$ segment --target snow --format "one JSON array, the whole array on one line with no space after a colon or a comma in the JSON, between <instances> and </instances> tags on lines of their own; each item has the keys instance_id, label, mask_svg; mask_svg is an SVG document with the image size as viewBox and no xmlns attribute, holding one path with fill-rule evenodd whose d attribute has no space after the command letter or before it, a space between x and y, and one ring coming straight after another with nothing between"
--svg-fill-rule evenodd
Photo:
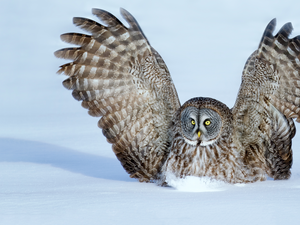
<instances>
[{"instance_id":1,"label":"snow","mask_svg":"<svg viewBox=\"0 0 300 225\"><path fill-rule=\"evenodd\" d=\"M156 0L148 1L122 0L80 0L48 0L42 1L26 0L1 1L0 14L1 40L0 55L1 80L0 141L0 224L73 224L273 224L299 224L300 192L300 137L297 133L293 141L294 161L291 179L284 181L274 181L270 179L264 182L241 185L232 185L191 177L181 180L169 178L173 187L162 187L147 183L140 183L130 178L123 169L97 126L98 118L91 117L61 84L65 77L55 74L59 66L66 61L54 58L53 51L70 46L60 41L59 35L63 33L81 31L71 23L74 16L88 17L97 20L91 13L91 8L100 8L108 11L120 18L119 7L125 8L135 16L150 42L166 61L182 103L195 96L207 96L215 98L232 107L234 103L241 80L241 72L247 58L256 48L267 23L276 16L278 24L277 31L285 22L292 22L295 30L293 35L300 35L299 2L290 0L282 1L265 1L261 0L243 1L234 0L222 1L178 1Z\"/></svg>"}]
</instances>

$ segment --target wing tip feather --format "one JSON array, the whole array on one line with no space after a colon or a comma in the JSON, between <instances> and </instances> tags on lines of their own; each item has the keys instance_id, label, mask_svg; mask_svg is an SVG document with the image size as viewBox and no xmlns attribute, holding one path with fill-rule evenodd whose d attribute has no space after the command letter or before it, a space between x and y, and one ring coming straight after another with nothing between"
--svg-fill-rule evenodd
<instances>
[{"instance_id":1,"label":"wing tip feather","mask_svg":"<svg viewBox=\"0 0 300 225\"><path fill-rule=\"evenodd\" d=\"M94 8L92 8L92 14L98 17L103 23L109 27L112 27L118 25L123 25L119 20L119 19L109 12L102 9Z\"/></svg>"}]
</instances>

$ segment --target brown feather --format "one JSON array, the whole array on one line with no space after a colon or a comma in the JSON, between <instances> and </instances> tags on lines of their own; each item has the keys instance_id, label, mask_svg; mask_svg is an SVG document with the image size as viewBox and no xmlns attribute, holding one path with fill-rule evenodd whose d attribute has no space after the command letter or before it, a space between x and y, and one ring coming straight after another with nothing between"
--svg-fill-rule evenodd
<instances>
[{"instance_id":1,"label":"brown feather","mask_svg":"<svg viewBox=\"0 0 300 225\"><path fill-rule=\"evenodd\" d=\"M117 18L108 12L98 9L91 10L105 25L101 25L93 20L77 17L72 20L75 25L90 33L90 35L75 33L69 33L61 35L61 39L68 43L78 45L78 48L67 48L56 51L55 57L69 59L73 61L62 66L58 72L70 76L62 83L66 88L73 90L72 94L74 98L82 102L82 106L88 109L90 115L103 117L99 120L98 126L102 129L107 141L113 144L113 150L127 172L141 181L150 181L157 178L157 174L165 160L169 143L168 132L171 116L180 106L177 94L168 70L161 57L151 46L134 18L125 10L120 11L129 24L129 28L125 27Z\"/></svg>"},{"instance_id":2,"label":"brown feather","mask_svg":"<svg viewBox=\"0 0 300 225\"><path fill-rule=\"evenodd\" d=\"M157 180L159 184L164 184L169 172L178 177L193 176L208 177L230 183L244 183L266 180L266 174L276 179L287 179L291 176L292 156L291 144L296 131L293 118L300 122L300 36L289 38L293 28L290 22L285 24L274 37L274 33L276 22L275 18L268 24L261 39L258 49L248 58L243 71L242 82L235 105L231 110L221 102L210 98L195 98L188 101L181 107L177 93L168 69L161 56L150 44L134 17L123 8L120 12L130 27L125 27L118 19L109 12L99 9L93 9L92 13L100 19L103 24L85 18L75 17L73 23L90 34L68 33L61 35L61 40L79 47L61 49L54 53L56 57L70 60L72 62L62 65L58 72L69 76L62 84L68 89L73 90L72 95L77 100L82 101L82 106L87 109L90 115L101 117L98 124L125 170L133 177L142 182ZM216 113L221 128L213 139L206 140L206 144L202 145L185 138L180 114L186 109L200 110L204 109Z\"/></svg>"}]
</instances>

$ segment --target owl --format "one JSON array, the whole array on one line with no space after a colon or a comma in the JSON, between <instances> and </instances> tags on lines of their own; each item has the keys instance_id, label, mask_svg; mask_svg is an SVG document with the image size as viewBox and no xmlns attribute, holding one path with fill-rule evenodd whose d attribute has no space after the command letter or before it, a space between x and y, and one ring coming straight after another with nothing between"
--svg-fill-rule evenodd
<instances>
[{"instance_id":1,"label":"owl","mask_svg":"<svg viewBox=\"0 0 300 225\"><path fill-rule=\"evenodd\" d=\"M116 156L130 176L142 182L156 182L161 185L165 184L169 173L181 179L187 176L206 177L230 183L245 183L265 180L267 176L277 179L287 179L291 176L292 156L292 139L296 133L293 118L300 122L300 36L289 39L292 29L291 23L285 24L274 37L273 33L276 23L274 18L267 26L258 47L247 60L242 75L242 81L234 107L230 109L220 101L207 97L193 98L181 105L169 71L161 56L151 45L134 17L127 10L121 9L121 14L128 23L128 27L124 26L115 16L103 10L93 8L92 13L99 18L102 24L89 19L74 17L72 22L89 34L69 33L60 35L62 40L79 47L61 49L55 52L56 57L72 60L62 66L58 72L70 76L62 83L65 88L73 90L72 94L75 99L82 102L82 106L87 109L90 116L101 117L98 124Z\"/></svg>"}]
</instances>

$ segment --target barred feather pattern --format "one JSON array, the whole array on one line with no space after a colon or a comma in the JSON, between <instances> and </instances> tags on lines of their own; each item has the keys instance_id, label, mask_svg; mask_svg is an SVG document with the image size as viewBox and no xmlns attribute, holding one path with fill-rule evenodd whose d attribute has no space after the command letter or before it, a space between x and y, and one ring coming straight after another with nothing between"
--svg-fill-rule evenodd
<instances>
[{"instance_id":1,"label":"barred feather pattern","mask_svg":"<svg viewBox=\"0 0 300 225\"><path fill-rule=\"evenodd\" d=\"M293 26L287 22L274 37L273 34L276 23L275 19L268 24L258 48L248 59L243 70L242 83L234 107L230 109L219 101L209 98L195 98L188 101L181 107L177 93L168 69L160 55L150 44L134 17L122 8L121 13L130 26L124 26L115 16L103 10L93 9L93 13L101 20L102 24L86 18L74 17L73 23L90 34L68 33L61 35L61 40L79 47L61 49L55 52L56 57L72 60L62 66L58 72L70 76L62 84L68 89L73 90L72 94L75 99L82 102L82 106L87 109L91 116L102 117L97 123L124 168L131 176L145 182L156 181L163 185L169 172L179 177L191 176L208 177L230 183L244 183L266 180L266 174L276 179L288 179L291 175L290 169L292 165L292 140L296 131L293 120L300 122L300 36L289 39ZM188 140L183 134L181 114L187 107L210 112L217 115L219 127L213 131L217 136L210 140L200 138L200 130L197 142L192 134L192 140Z\"/></svg>"},{"instance_id":2,"label":"barred feather pattern","mask_svg":"<svg viewBox=\"0 0 300 225\"><path fill-rule=\"evenodd\" d=\"M275 180L288 179L291 175L290 169L292 165L292 151L291 147L292 143L292 139L295 134L295 128L294 124L293 119L289 118L289 120L276 109L274 109L272 114L272 118L275 123L273 123L273 127L271 135L270 145L268 149L266 149L265 154L267 168L266 170L269 176L274 178Z\"/></svg>"},{"instance_id":3,"label":"barred feather pattern","mask_svg":"<svg viewBox=\"0 0 300 225\"><path fill-rule=\"evenodd\" d=\"M295 134L294 117L299 123L300 107L300 64L299 60L300 54L300 36L289 39L292 29L291 23L285 24L274 37L272 33L275 29L276 21L274 18L267 26L257 50L250 56L245 65L242 78L242 82L236 102L232 110L234 119L234 128L233 137L245 164L250 168L259 167L264 168L267 174L275 179L288 179L291 174L290 169L292 165L292 148L291 150L292 139Z\"/></svg>"},{"instance_id":4,"label":"barred feather pattern","mask_svg":"<svg viewBox=\"0 0 300 225\"><path fill-rule=\"evenodd\" d=\"M232 138L233 120L232 114L228 107L222 103L214 99L208 98L195 98L188 101L177 111L172 120L173 125L171 130L171 134L173 141L171 146L171 150L166 162L163 167L160 184L164 184L167 178L168 174L174 174L175 176L183 178L187 176L207 177L223 181L227 183L246 183L265 180L266 178L263 168L259 167L252 167L250 168L245 165ZM199 109L204 108L212 109L221 115L222 123L222 128L217 139L212 144L205 146L198 145L194 146L186 142L182 134L181 124L179 123L182 111L190 105Z\"/></svg>"},{"instance_id":5,"label":"barred feather pattern","mask_svg":"<svg viewBox=\"0 0 300 225\"><path fill-rule=\"evenodd\" d=\"M267 27L260 44L257 56L267 61L272 65L276 65L276 69L280 80L278 83L278 87L274 90L270 99L272 104L282 113L289 118L296 118L297 122L300 122L300 60L299 62L300 54L300 36L297 36L291 39L288 38L293 29L292 24L290 23L285 24L275 36L272 35L276 24L276 20L272 20Z\"/></svg>"},{"instance_id":6,"label":"barred feather pattern","mask_svg":"<svg viewBox=\"0 0 300 225\"><path fill-rule=\"evenodd\" d=\"M98 23L90 19L75 17L72 23L91 34L67 33L60 36L64 42L80 46L75 48L67 48L56 51L55 55L60 58L72 60L72 62L62 65L58 73L63 73L70 77L62 83L66 88L73 90L72 94L75 99L81 101L84 108L89 109L88 113L92 116L102 117L98 124L107 140L112 146L114 152L127 172L133 177L146 182L154 180L166 158L170 141L167 133L172 115L180 106L176 90L165 63L157 52L153 49L133 16L121 8L121 14L130 26L126 28L115 16L103 10L93 8L92 12L102 21L104 25Z\"/></svg>"},{"instance_id":7,"label":"barred feather pattern","mask_svg":"<svg viewBox=\"0 0 300 225\"><path fill-rule=\"evenodd\" d=\"M173 174L177 177L183 178L187 176L206 177L223 181L227 183L246 183L259 181L263 181L266 179L265 172L260 167L250 168L246 167L240 158L236 147L232 141L228 140L219 140L211 145L209 146L193 146L185 142L183 138L178 134L172 145L172 151L163 167L160 184L164 184L168 175L169 174Z\"/></svg>"}]
</instances>

